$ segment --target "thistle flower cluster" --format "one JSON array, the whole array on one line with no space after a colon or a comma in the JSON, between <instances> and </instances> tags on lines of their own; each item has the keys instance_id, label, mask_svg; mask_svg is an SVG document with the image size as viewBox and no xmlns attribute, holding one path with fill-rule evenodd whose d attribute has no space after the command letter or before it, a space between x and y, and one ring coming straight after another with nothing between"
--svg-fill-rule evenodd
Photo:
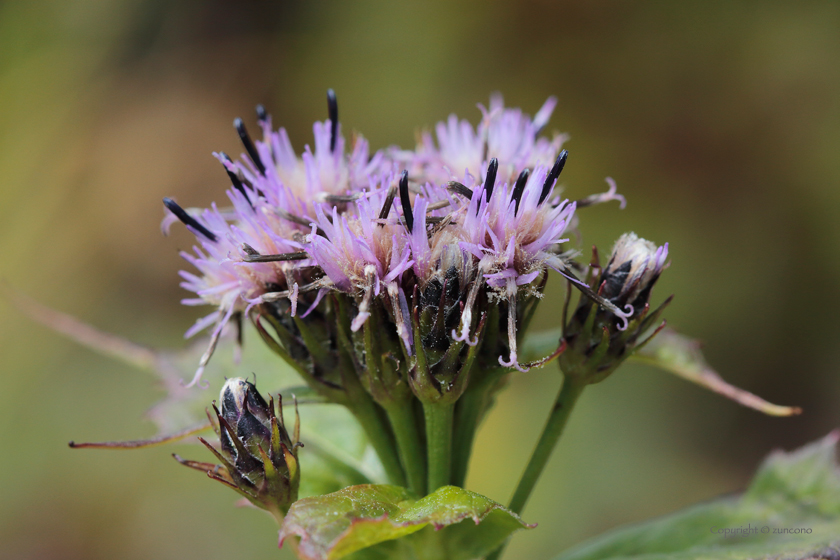
<instances>
[{"instance_id":1,"label":"thistle flower cluster","mask_svg":"<svg viewBox=\"0 0 840 560\"><path fill-rule=\"evenodd\" d=\"M608 191L575 201L561 198L557 183L568 158L563 135L541 136L557 103L551 97L533 118L493 97L477 127L454 116L423 135L413 151L394 147L372 153L363 137L354 134L349 146L341 132L335 95L328 91L329 120L314 124L314 146L297 155L284 129L275 130L263 107L256 108L262 139L253 141L241 119L233 121L245 151L238 159L215 153L230 181L228 206L186 210L167 197L163 231L179 220L197 237L193 252L182 255L197 271L182 271L183 287L195 294L182 303L214 307L188 331L187 337L211 328L210 343L190 384L198 384L224 330L230 325L241 330L248 319L264 342L297 372L322 401L344 405L356 419L380 463L364 450L364 472L315 440L311 452L337 473L328 483L348 487L332 492L301 485L299 421L290 435L283 420L282 397L265 399L251 382L239 377L227 380L204 425L143 441L69 444L73 447L136 448L177 440L213 428L218 444L199 438L219 463L176 459L237 491L250 503L271 513L281 527L280 540L299 535L301 558L336 558L404 536L407 546L373 550L375 556L461 549L472 523L455 532L439 530L471 518L478 524L493 512L492 526L472 535L468 554L497 559L510 532L528 526L519 518L584 388L605 378L665 327L658 320L671 298L652 311L650 293L667 265L668 249L629 233L619 238L603 268L596 248L588 266L575 262L566 232L577 229L577 209L613 200L626 204L610 178ZM509 375L557 358L564 382L507 508L463 488L476 431ZM640 357L770 415L792 415L800 409L777 406L729 385L706 367L691 341L669 332L659 353L649 347ZM556 348L530 338L527 351L522 343L552 270L563 277L569 289ZM105 343L86 330L85 343L139 361L130 343L115 352L112 336ZM572 286L581 293L570 316ZM417 532L429 523L437 530ZM529 363L540 351L549 355Z\"/></svg>"},{"instance_id":2,"label":"thistle flower cluster","mask_svg":"<svg viewBox=\"0 0 840 560\"><path fill-rule=\"evenodd\" d=\"M478 317L486 311L486 301L506 303L507 347L497 358L502 365L524 369L517 356L517 304L540 294L540 282L548 269L566 271L563 252L564 234L574 219L576 204L552 194L567 157L562 134L550 140L539 136L557 102L551 97L533 119L516 109L505 109L499 96L493 98L478 127L452 116L436 127L437 142L426 132L415 151L391 149L370 154L367 141L356 135L349 152L339 124L334 94L329 93L330 120L314 124L314 150L308 146L298 158L284 129L273 131L271 117L257 108L263 140L252 141L241 119L234 123L247 152L236 162L223 153L215 154L231 178L230 207L183 211L172 199L163 200L169 212L163 223L164 231L178 218L195 234L200 245L181 255L201 273L181 272L184 287L199 297L182 300L185 305L210 305L217 308L187 332L188 337L212 326L214 340L234 315L256 312L307 318L330 292L345 294L354 302L350 328L355 333L365 324L374 306L381 305L398 333L406 354L414 355L415 346L410 302L426 301L445 286L456 293L443 322L457 310L456 329L436 325L436 334L474 346ZM607 303L620 318L624 312Z\"/></svg>"},{"instance_id":3,"label":"thistle flower cluster","mask_svg":"<svg viewBox=\"0 0 840 560\"><path fill-rule=\"evenodd\" d=\"M224 328L249 317L267 344L293 366L315 391L353 411L369 435L383 431L376 426L384 411L392 426L376 446L387 472L393 440L433 438L437 415L426 412L425 434L406 433L404 416L416 397L423 405L450 407L466 392L471 376L479 381L490 372L528 371L529 365L520 359L519 346L545 286L549 270L557 271L581 290L622 331L636 314L636 298L595 289L574 275L568 264L567 231L576 226L576 208L613 199L625 203L615 189L575 202L561 198L556 184L568 158L563 135L541 136L557 103L551 97L533 118L493 97L477 127L453 116L422 136L414 151L394 147L372 153L366 140L356 133L348 144L341 131L335 94L328 91L329 119L313 125L314 143L297 156L284 129L275 130L263 107L256 109L262 138L253 141L241 119L233 121L245 152L235 160L222 153L215 154L231 181L228 206L186 210L167 197L163 231L179 219L196 235L198 245L183 256L198 272L181 272L184 287L196 296L182 301L187 305L211 305L215 311L195 323L186 336L212 328L211 342L191 383L197 384ZM399 445L400 456L391 460L395 479L401 470L413 478L408 462L424 462L421 454L410 452L411 445ZM649 275L646 264L636 262L634 270ZM421 473L415 473L414 488L422 491Z\"/></svg>"}]
</instances>

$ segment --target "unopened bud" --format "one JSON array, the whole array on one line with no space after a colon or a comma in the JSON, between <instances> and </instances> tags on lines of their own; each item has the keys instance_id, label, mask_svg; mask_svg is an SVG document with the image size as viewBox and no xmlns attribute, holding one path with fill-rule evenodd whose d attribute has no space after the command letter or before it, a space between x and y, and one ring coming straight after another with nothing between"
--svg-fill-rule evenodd
<instances>
[{"instance_id":1,"label":"unopened bud","mask_svg":"<svg viewBox=\"0 0 840 560\"><path fill-rule=\"evenodd\" d=\"M282 415L282 402L278 406L280 411L279 418L275 411L273 397L267 403L253 384L242 378L232 378L226 382L220 393L221 411L214 405L215 417L212 424L220 440L220 450L203 439L199 438L214 454L221 464L212 469L207 468L208 464L179 460L188 466L206 471L209 476L235 489L253 504L270 512L280 523L290 505L297 499L300 474L297 454L299 425L296 421L293 441L286 430Z\"/></svg>"},{"instance_id":2,"label":"unopened bud","mask_svg":"<svg viewBox=\"0 0 840 560\"><path fill-rule=\"evenodd\" d=\"M665 266L668 253L668 244L658 247L653 243L639 237L633 232L622 235L616 243L609 261L601 276L600 294L623 309L628 303L633 306L635 314L648 303L650 292Z\"/></svg>"},{"instance_id":3,"label":"unopened bud","mask_svg":"<svg viewBox=\"0 0 840 560\"><path fill-rule=\"evenodd\" d=\"M661 246L640 238L634 232L621 235L606 266L601 272L595 255L589 282L592 289L605 299L628 314L626 318L618 318L615 314L586 298L582 297L574 313L565 327L564 336L568 347L560 357L560 365L565 374L582 378L589 384L603 380L627 357L656 334L661 326L656 324L664 307L670 302L670 297L655 311L651 312L649 302L652 289L665 267L668 253L668 244ZM643 341L639 341L640 336L649 331L653 333Z\"/></svg>"}]
</instances>

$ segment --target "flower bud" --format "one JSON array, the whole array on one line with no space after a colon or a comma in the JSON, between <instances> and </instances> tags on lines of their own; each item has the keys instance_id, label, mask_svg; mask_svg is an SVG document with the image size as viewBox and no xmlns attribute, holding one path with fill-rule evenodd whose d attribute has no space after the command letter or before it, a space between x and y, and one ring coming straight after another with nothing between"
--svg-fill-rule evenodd
<instances>
[{"instance_id":1,"label":"flower bud","mask_svg":"<svg viewBox=\"0 0 840 560\"><path fill-rule=\"evenodd\" d=\"M211 477L231 487L247 498L253 505L269 511L280 523L291 504L297 499L300 474L296 450L299 445L299 420L295 426L293 441L287 432L282 417L282 403L279 403L280 416L276 415L272 396L266 402L253 384L242 378L230 378L220 392L221 410L213 405L216 416L210 420L220 440L220 450L201 438L201 442L211 450L222 465L217 465L177 459L185 465L204 471Z\"/></svg>"},{"instance_id":2,"label":"flower bud","mask_svg":"<svg viewBox=\"0 0 840 560\"><path fill-rule=\"evenodd\" d=\"M640 238L633 232L621 235L615 245L610 259L602 274L599 290L601 295L622 308L629 304L634 308L634 316L641 311L648 302L651 290L664 268L668 253L668 243L659 248L652 242Z\"/></svg>"},{"instance_id":3,"label":"flower bud","mask_svg":"<svg viewBox=\"0 0 840 560\"><path fill-rule=\"evenodd\" d=\"M622 361L652 338L665 324L659 325L649 337L639 343L639 337L654 326L664 308L671 301L669 297L656 311L650 312L649 301L652 289L665 267L668 253L668 243L660 247L632 233L628 233L621 236L615 245L607 265L601 271L596 251L590 268L589 283L593 291L627 313L627 317L619 317L585 297L581 297L577 309L565 326L564 338L568 346L566 351L560 356L560 367L566 375L581 377L588 383L598 382L606 378Z\"/></svg>"}]
</instances>

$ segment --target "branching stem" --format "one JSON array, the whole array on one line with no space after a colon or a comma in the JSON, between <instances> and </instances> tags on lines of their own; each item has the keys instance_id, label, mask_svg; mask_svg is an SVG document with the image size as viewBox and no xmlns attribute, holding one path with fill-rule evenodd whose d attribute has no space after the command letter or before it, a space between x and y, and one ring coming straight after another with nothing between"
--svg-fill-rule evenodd
<instances>
[{"instance_id":1,"label":"branching stem","mask_svg":"<svg viewBox=\"0 0 840 560\"><path fill-rule=\"evenodd\" d=\"M542 433L516 489L510 503L509 508L517 514L521 514L563 431L575 404L585 388L585 383L573 377L566 376ZM489 556L487 560L497 560L503 552L506 545L502 546Z\"/></svg>"}]
</instances>

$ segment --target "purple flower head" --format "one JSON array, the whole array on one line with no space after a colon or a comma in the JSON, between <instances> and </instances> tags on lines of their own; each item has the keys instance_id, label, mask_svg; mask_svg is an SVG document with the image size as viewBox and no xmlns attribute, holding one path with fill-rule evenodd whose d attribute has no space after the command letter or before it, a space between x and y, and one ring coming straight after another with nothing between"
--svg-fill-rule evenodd
<instances>
[{"instance_id":1,"label":"purple flower head","mask_svg":"<svg viewBox=\"0 0 840 560\"><path fill-rule=\"evenodd\" d=\"M421 175L425 180L438 184L451 180L464 181L465 186L472 187L482 181L490 159L497 158L503 180L514 180L518 170L550 164L557 156L567 136L557 135L551 140L537 136L547 123L556 104L556 98L549 98L533 119L518 109L505 109L502 96L497 94L491 97L489 109L479 105L483 117L476 129L466 120L460 120L452 114L446 122L438 123L435 128L437 147L431 134L427 132L422 135L417 151L409 157L405 152L397 153L395 158L405 161L413 175Z\"/></svg>"},{"instance_id":2,"label":"purple flower head","mask_svg":"<svg viewBox=\"0 0 840 560\"><path fill-rule=\"evenodd\" d=\"M508 328L510 355L508 362L498 359L503 366L522 368L517 361L515 320L517 295L520 290L526 290L548 267L558 270L566 268L556 248L567 240L563 235L574 214L576 204L565 201L550 200L544 193L550 192L557 178L548 168L540 167L532 174L525 169L513 185L506 183L491 189L482 187L474 191L463 217L463 230L468 238L459 245L478 260L477 269L498 297L508 301ZM459 338L467 337L472 313L467 307Z\"/></svg>"},{"instance_id":3,"label":"purple flower head","mask_svg":"<svg viewBox=\"0 0 840 560\"><path fill-rule=\"evenodd\" d=\"M489 109L481 107L487 127L487 158L497 158L503 172L512 180L519 169L534 168L541 164L546 165L555 160L567 137L563 135L557 135L551 140L538 136L541 130L546 126L558 100L551 96L532 119L519 109L505 109L502 96L497 94L491 97Z\"/></svg>"},{"instance_id":4,"label":"purple flower head","mask_svg":"<svg viewBox=\"0 0 840 560\"><path fill-rule=\"evenodd\" d=\"M460 178L465 173L476 173L482 164L485 146L485 127L480 124L476 131L466 119L460 120L454 114L449 116L448 121L438 123L435 128L438 145L436 150L430 134L425 132L422 139L424 151L428 153L429 169L427 170L430 180L441 182L453 178Z\"/></svg>"},{"instance_id":5,"label":"purple flower head","mask_svg":"<svg viewBox=\"0 0 840 560\"><path fill-rule=\"evenodd\" d=\"M341 133L341 125L328 120L313 124L314 150L307 144L299 158L295 152L285 128L273 131L270 115L259 121L263 132L263 139L250 144L243 139L247 151L238 162L226 161L223 155L218 156L232 173L241 177L252 200L258 195L274 207L294 216L314 218L316 205L330 204L330 197L347 195L366 187L369 176L391 167L380 151L370 156L368 142L360 136L355 136L350 153L345 153L345 140Z\"/></svg>"},{"instance_id":6,"label":"purple flower head","mask_svg":"<svg viewBox=\"0 0 840 560\"><path fill-rule=\"evenodd\" d=\"M320 208L316 209L317 217L306 250L327 275L337 290L348 293L362 295L359 311L352 324L352 330L357 331L369 317L372 298L380 295L383 285L390 292L399 292L399 280L402 274L412 266L410 247L402 226L392 216L393 208L385 205L388 198L387 192L380 190L362 194L356 202L357 215L341 215L334 206L329 217ZM404 331L401 336L410 348L408 333ZM393 182L391 178L383 178L383 185Z\"/></svg>"},{"instance_id":7,"label":"purple flower head","mask_svg":"<svg viewBox=\"0 0 840 560\"><path fill-rule=\"evenodd\" d=\"M224 329L233 316L245 312L253 301L267 291L266 285L285 285L287 280L293 277L291 270L300 265L286 262L246 263L243 254L243 246L258 253L273 254L299 251L303 245L293 239L294 229L287 220L280 218L262 197L255 203L244 193L234 188L227 193L233 207L222 212L215 205L190 217L196 224L186 224L196 234L201 246L194 248L195 255L184 252L180 255L196 268L202 275L181 271L182 287L199 296L182 300L185 305L211 305L217 308L215 312L198 320L184 335L190 337L212 326L211 342L189 386L198 383ZM177 215L184 211L167 199L167 214L162 225L166 230L174 219L184 219Z\"/></svg>"}]
</instances>

